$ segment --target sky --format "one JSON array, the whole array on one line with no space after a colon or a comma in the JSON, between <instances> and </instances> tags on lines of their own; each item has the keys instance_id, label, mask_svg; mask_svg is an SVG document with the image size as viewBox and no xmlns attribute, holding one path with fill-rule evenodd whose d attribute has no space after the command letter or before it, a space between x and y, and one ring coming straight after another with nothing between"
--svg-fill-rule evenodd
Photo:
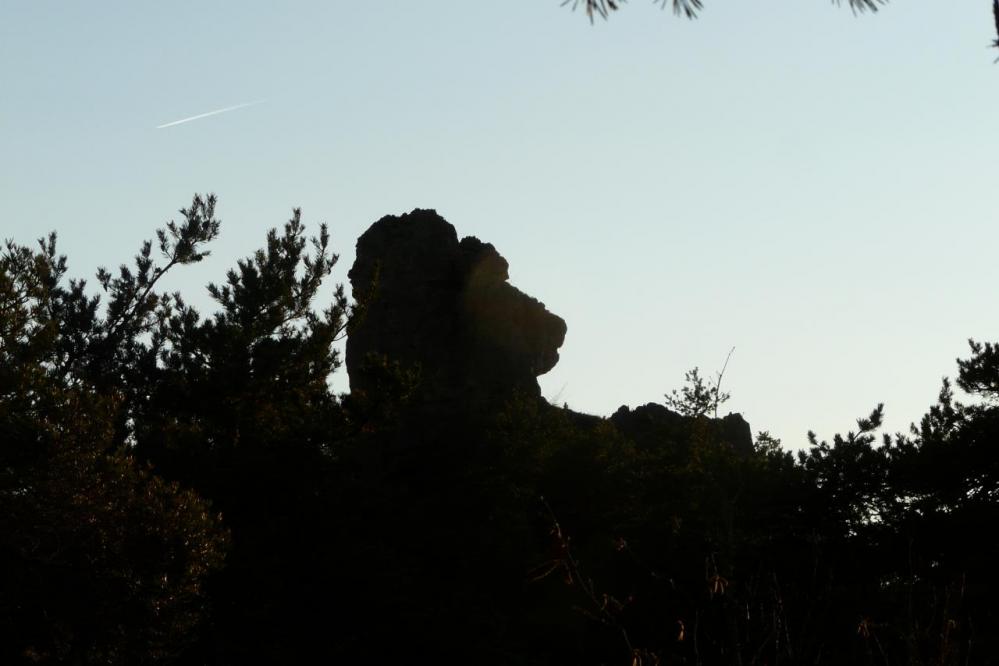
<instances>
[{"instance_id":1,"label":"sky","mask_svg":"<svg viewBox=\"0 0 999 666\"><path fill-rule=\"evenodd\" d=\"M607 416L621 406L660 402L694 365L711 376L735 347L721 387L733 396L721 410L742 412L755 431L767 430L791 449L804 447L808 429L827 439L884 401L887 431L905 430L935 401L942 377L956 374L955 358L967 356L967 338L999 339L996 178L999 137L999 65L993 65L991 3L985 0L946 3L893 1L876 14L856 15L825 0L706 0L701 17L691 22L640 0L594 25L556 0L389 2L356 1L93 3L5 0L0 5L0 234L25 244L54 229L77 277L124 262L198 191L218 194L222 231L209 260L173 274L165 287L193 294L188 301L211 308L204 286L262 244L265 233L300 207L311 230L326 221L341 259L333 279L345 282L357 237L381 216L434 207L464 235L491 242L510 263L511 282L568 321L568 333L557 367L539 380L545 397L580 411ZM259 100L263 102L159 129L174 121ZM333 385L348 390L342 370Z\"/></svg>"}]
</instances>

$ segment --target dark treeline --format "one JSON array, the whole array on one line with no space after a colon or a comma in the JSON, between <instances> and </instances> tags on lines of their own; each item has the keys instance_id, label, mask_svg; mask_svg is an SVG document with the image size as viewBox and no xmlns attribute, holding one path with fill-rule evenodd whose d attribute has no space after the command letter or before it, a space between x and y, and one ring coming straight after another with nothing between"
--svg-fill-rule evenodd
<instances>
[{"instance_id":1,"label":"dark treeline","mask_svg":"<svg viewBox=\"0 0 999 666\"><path fill-rule=\"evenodd\" d=\"M125 267L98 273L96 288L71 278L51 236L32 249L8 242L0 258L0 663L133 664L351 663L614 664L982 664L999 662L999 618L995 609L999 464L999 347L975 343L958 368L957 387L980 398L968 406L955 401L950 384L910 433L879 437L880 406L848 433L793 455L765 433L753 437L741 416L714 414L725 394L695 373L662 404L622 409L606 420L550 405L541 398L535 378L555 365L566 324L507 283L507 264L491 245L465 237L430 210L382 219L360 238L351 277L355 304L339 288L319 303L320 287L336 265L325 226L310 239L298 214L208 291L217 307L205 315L162 287L162 276L202 259L219 230L214 197L197 198ZM328 383L342 361L334 343L345 335L351 393L337 396Z\"/></svg>"}]
</instances>

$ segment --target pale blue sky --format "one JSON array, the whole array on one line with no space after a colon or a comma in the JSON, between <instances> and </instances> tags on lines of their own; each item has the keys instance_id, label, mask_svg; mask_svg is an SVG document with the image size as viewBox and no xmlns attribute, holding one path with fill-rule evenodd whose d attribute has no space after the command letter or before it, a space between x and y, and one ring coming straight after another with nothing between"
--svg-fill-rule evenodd
<instances>
[{"instance_id":1,"label":"pale blue sky","mask_svg":"<svg viewBox=\"0 0 999 666\"><path fill-rule=\"evenodd\" d=\"M491 241L510 262L512 282L567 320L569 330L559 366L541 380L544 393L581 410L606 416L621 405L659 401L694 364L711 373L736 345L726 378L732 409L797 449L810 428L827 437L884 400L890 429L903 429L934 401L942 375L953 375L967 337L998 339L999 228L994 184L999 144L999 66L993 66L991 6L987 0L940 3L895 1L875 15L856 16L823 0L712 0L694 23L636 0L605 22L592 25L554 0L390 2L59 2L4 0L0 6L0 235L26 242L55 228L78 276L130 259L138 245L198 191L219 194L222 235L210 260L175 277L169 288L198 289L262 243L264 233L300 205L313 228L327 220L343 260L335 277L345 281L356 237L381 215L434 207L465 234ZM160 130L166 122L262 98L266 103Z\"/></svg>"}]
</instances>

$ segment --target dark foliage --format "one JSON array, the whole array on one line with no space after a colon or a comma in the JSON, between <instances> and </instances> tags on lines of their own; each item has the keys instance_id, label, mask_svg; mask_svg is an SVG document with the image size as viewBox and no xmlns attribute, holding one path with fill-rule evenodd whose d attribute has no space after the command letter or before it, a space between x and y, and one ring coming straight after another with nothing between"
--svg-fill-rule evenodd
<instances>
[{"instance_id":1,"label":"dark foliage","mask_svg":"<svg viewBox=\"0 0 999 666\"><path fill-rule=\"evenodd\" d=\"M563 0L562 6L570 5L574 10L582 5L591 22L596 15L606 19L613 12L619 10L626 0ZM702 0L653 0L653 3L663 8L670 7L674 14L681 15L689 19L695 19L704 6ZM847 0L847 4L855 12L871 11L876 12L880 6L886 5L888 0ZM833 0L837 4L842 4L842 0Z\"/></svg>"},{"instance_id":2,"label":"dark foliage","mask_svg":"<svg viewBox=\"0 0 999 666\"><path fill-rule=\"evenodd\" d=\"M751 439L738 415L712 418L726 395L693 372L663 405L647 405L603 419L553 407L519 384L468 398L441 390L433 367L375 352L354 363L366 390L337 397L327 382L341 364L334 344L365 312L352 310L339 287L320 305L321 285L337 265L325 226L310 240L298 212L209 292L218 308L205 316L159 286L166 271L200 260L219 230L214 197L197 198L156 239L142 246L132 265L97 273L106 302L89 293L84 281L65 281L66 265L51 236L37 251L7 243L0 265L0 662L96 664L390 663L577 664L986 664L999 652L993 568L999 552L990 531L999 519L999 351L995 344L971 342L971 357L959 362L957 386L981 398L975 405L960 404L945 379L938 401L908 434L880 435L882 407L858 421L856 429L792 455L765 432ZM376 271L363 303L402 335L409 329L376 301L393 278Z\"/></svg>"},{"instance_id":3,"label":"dark foliage","mask_svg":"<svg viewBox=\"0 0 999 666\"><path fill-rule=\"evenodd\" d=\"M222 566L228 538L208 504L193 493L150 473L116 435L125 414L129 385L105 379L141 365L142 355L136 337L143 330L151 287L162 273L145 264L149 248L143 249L136 274L123 269L104 317L98 314L98 298L86 296L83 281L63 282L67 261L56 253L55 235L41 241L37 251L8 242L0 257L0 663L141 663L170 661L191 644L209 605L202 588L208 575ZM184 227L167 243L173 265L198 260L194 247L202 230Z\"/></svg>"}]
</instances>

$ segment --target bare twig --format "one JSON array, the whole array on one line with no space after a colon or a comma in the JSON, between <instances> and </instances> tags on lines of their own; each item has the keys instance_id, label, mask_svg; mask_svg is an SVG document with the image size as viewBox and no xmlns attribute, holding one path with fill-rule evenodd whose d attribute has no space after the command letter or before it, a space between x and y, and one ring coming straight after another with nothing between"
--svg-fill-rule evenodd
<instances>
[{"instance_id":1,"label":"bare twig","mask_svg":"<svg viewBox=\"0 0 999 666\"><path fill-rule=\"evenodd\" d=\"M727 356L722 369L717 375L717 379L714 393L715 397L714 406L714 417L718 419L718 409L720 401L720 387L723 377L732 354L734 353L735 347L733 345Z\"/></svg>"}]
</instances>

